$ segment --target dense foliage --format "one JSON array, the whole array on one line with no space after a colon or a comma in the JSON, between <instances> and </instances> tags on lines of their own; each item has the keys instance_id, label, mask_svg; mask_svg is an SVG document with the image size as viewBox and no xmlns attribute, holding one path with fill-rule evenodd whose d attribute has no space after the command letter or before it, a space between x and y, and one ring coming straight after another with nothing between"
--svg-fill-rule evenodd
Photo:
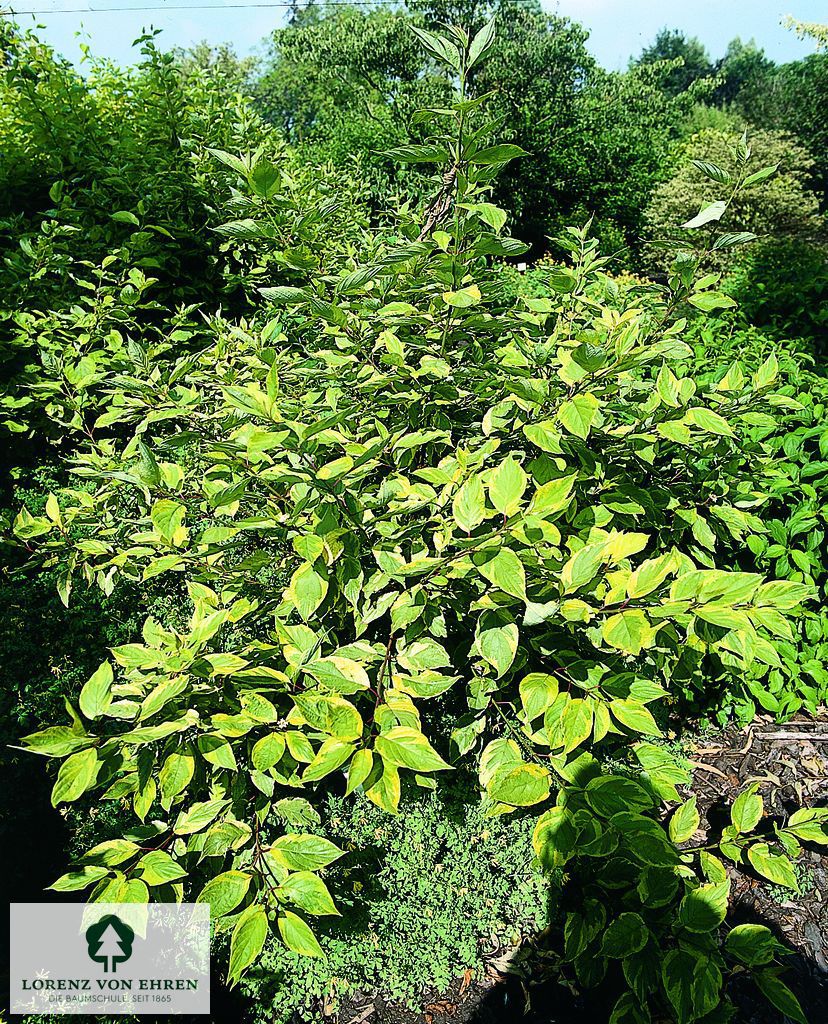
<instances>
[{"instance_id":1,"label":"dense foliage","mask_svg":"<svg viewBox=\"0 0 828 1024\"><path fill-rule=\"evenodd\" d=\"M667 35L623 76L596 67L578 25L502 0L498 33L484 5L467 11L472 29L432 30L452 13L437 3L389 10L308 8L276 36L269 66L247 99L250 68L225 51L164 55L148 37L134 70L97 63L82 77L30 35L7 31L2 111L3 428L9 441L7 532L10 606L2 648L32 673L9 673L7 739L28 728L15 770L30 771L31 752L58 762L50 802L75 820L75 863L52 887L88 899L132 903L185 898L209 902L226 973L275 1020L366 986L406 1001L472 967L484 936L515 942L559 918L563 934L555 959L570 985L606 992L613 1024L728 1020L731 975L748 973L775 1007L804 1021L797 999L780 977L785 950L764 925L728 925L729 862L795 891L802 844L828 844L828 810L804 807L776 821L752 784L702 842L689 768L671 740L677 725L818 712L828 697L825 573L826 387L817 359L826 319L813 299L827 288L817 178L822 154L778 131L687 130L701 97L735 106L767 68L731 46L727 98L697 49ZM525 273L514 266L554 228L553 254ZM767 271L794 246L809 280ZM651 277L615 273L630 264Z\"/></svg>"},{"instance_id":2,"label":"dense foliage","mask_svg":"<svg viewBox=\"0 0 828 1024\"><path fill-rule=\"evenodd\" d=\"M506 168L495 185L495 198L516 211L522 236L541 252L549 235L570 223L595 215L595 228L613 250L638 242L641 211L678 132L677 125L692 102L692 97L666 98L658 86L659 73L641 67L622 75L607 74L586 50L584 29L525 0L499 0L492 4L476 1L462 6L463 23L478 28L495 12L502 26L487 61L470 72L478 94L487 94L491 116L501 119L501 136L528 151L518 170ZM455 16L450 4L415 2L397 9L311 5L274 36L271 53L256 89L261 108L311 160L329 159L342 168L352 168L355 151L375 204L386 207L389 194L424 195L424 178L400 171L386 151L407 139L406 126L416 107L443 105L450 91L452 70L429 56L424 70L422 52L416 45L410 27L432 29ZM423 125L413 124L413 132L419 137Z\"/></svg>"}]
</instances>

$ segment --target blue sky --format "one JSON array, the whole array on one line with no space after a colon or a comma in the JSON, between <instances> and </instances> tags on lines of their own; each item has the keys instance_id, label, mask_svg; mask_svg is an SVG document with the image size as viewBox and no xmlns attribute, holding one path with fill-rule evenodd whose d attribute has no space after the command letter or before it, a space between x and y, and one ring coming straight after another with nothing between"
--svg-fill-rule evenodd
<instances>
[{"instance_id":1,"label":"blue sky","mask_svg":"<svg viewBox=\"0 0 828 1024\"><path fill-rule=\"evenodd\" d=\"M730 38L755 39L777 62L795 59L814 49L779 24L788 13L802 21L828 21L828 2L821 0L696 0L670 6L659 0L543 0L547 8L582 22L591 32L589 47L602 63L609 68L620 68L664 27L677 28L701 38L714 58L722 55ZM257 52L262 38L285 20L284 8L232 8L245 0L202 0L225 8L200 10L194 0L168 0L172 4L189 6L187 10L107 12L105 8L163 4L167 0L12 0L10 6L17 11L87 7L94 9L86 13L52 13L17 17L21 25L41 24L43 37L63 54L75 60L79 55L77 32L81 32L96 54L122 62L133 61L135 53L130 44L150 24L163 30L161 42L169 46L188 46L205 39L210 43L231 42L240 55Z\"/></svg>"}]
</instances>

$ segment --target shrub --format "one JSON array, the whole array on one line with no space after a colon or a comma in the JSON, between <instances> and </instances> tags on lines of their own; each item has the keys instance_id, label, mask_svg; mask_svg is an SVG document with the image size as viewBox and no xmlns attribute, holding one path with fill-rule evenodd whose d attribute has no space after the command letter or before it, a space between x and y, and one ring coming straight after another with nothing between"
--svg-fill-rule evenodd
<instances>
[{"instance_id":1,"label":"shrub","mask_svg":"<svg viewBox=\"0 0 828 1024\"><path fill-rule=\"evenodd\" d=\"M778 169L771 177L750 185L733 198L728 207L729 225L734 232L749 232L756 236L772 235L802 242L818 238L823 229L817 196L811 191L809 176L814 162L792 136L780 133L757 130L750 133L749 146L759 165ZM734 147L737 136L707 128L693 136L676 152L677 168L672 178L655 188L645 215L645 229L650 240L675 237L675 226L689 220L702 204L710 187L709 165L716 168L714 180L726 187L728 182L737 183L741 163ZM719 269L740 255L741 249L729 249L710 254L709 261ZM661 266L657 253L651 249L647 258L647 265L654 270Z\"/></svg>"},{"instance_id":2,"label":"shrub","mask_svg":"<svg viewBox=\"0 0 828 1024\"><path fill-rule=\"evenodd\" d=\"M775 454L763 485L767 497L762 516L764 532L747 538L747 552L742 552L741 565L816 587L821 594L825 585L826 459L828 444L825 431L828 389L825 377L816 371L809 341L780 342L776 337L746 324L740 312L715 325L699 321L694 328L695 361L712 380L719 377L735 360L752 372L772 353L779 362L791 411L780 422L756 424L765 444ZM785 719L803 710L815 715L828 698L828 676L824 670L828 635L828 620L820 607L806 611L789 636L778 640L779 661L762 680L747 675L744 689L721 689L713 712L721 723L735 711L742 722L749 722L759 709Z\"/></svg>"},{"instance_id":3,"label":"shrub","mask_svg":"<svg viewBox=\"0 0 828 1024\"><path fill-rule=\"evenodd\" d=\"M793 404L773 354L748 375L737 363L715 381L693 373L680 309L711 313L733 304L697 269L719 237L709 227L729 206L717 199L695 219L665 286L642 303L619 292L613 307L592 298L590 282L608 265L585 229L570 229L559 242L572 259L548 272L552 297L501 302L489 264L526 248L505 232L507 213L489 201L493 178L521 149L492 139L496 126L466 89L470 70L492 45L493 23L471 40L458 28L443 38L418 30L423 46L452 69L461 90L451 106L422 113L428 139L394 151L399 160L436 163L432 200L421 210L400 209L394 231L366 237L339 256L311 248L302 267L286 250L272 256L306 280L262 289L267 306L254 322L213 319L211 345L196 354L143 366L113 400L114 417L72 460L82 488L60 488L39 516L21 511L14 528L20 541L105 590L171 575L185 586L193 612L185 625L149 617L135 642L119 645L84 684L70 722L25 737L28 749L61 761L51 799L60 806L93 791L130 805L140 824L87 852L54 888L117 901L176 900L186 893L210 904L218 935L230 935L228 976L235 984L258 958L272 930L294 954L325 955L309 919L338 913L322 872L344 855L316 826L326 793L342 785L393 815L413 786L436 788L443 773L472 756L491 817L534 809L533 850L540 866L588 887L590 903L572 917L565 953L582 984L620 984L612 1024L669 1014L683 1024L728 1007L723 974L747 968L774 1002L799 1018L797 1002L778 976L776 943L762 928L719 941L730 889L722 858L748 863L764 877L796 887L792 861L802 840L824 842L827 812L806 810L773 833L757 834L763 808L752 790L734 806L731 830L706 848L683 847L699 824L693 803L676 791L690 779L659 739L670 702L688 685L763 677L780 661L775 646L813 586L745 571L730 551L764 529L760 516L775 455L761 431ZM245 197L264 187L249 160L227 155ZM739 184L750 182L749 149L741 147ZM288 208L289 230L302 232L303 211ZM265 225L254 222L248 237L268 237Z\"/></svg>"},{"instance_id":4,"label":"shrub","mask_svg":"<svg viewBox=\"0 0 828 1024\"><path fill-rule=\"evenodd\" d=\"M824 363L828 342L828 245L808 244L800 240L773 239L752 248L729 273L725 288L738 301L745 316L753 323L771 328L784 336L804 337L811 339L820 364Z\"/></svg>"}]
</instances>

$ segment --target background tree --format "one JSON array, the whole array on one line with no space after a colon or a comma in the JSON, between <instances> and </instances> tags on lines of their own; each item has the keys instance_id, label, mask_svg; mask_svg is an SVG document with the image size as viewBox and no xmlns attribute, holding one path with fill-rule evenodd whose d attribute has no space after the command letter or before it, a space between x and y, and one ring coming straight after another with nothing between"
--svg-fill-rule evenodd
<instances>
[{"instance_id":1,"label":"background tree","mask_svg":"<svg viewBox=\"0 0 828 1024\"><path fill-rule=\"evenodd\" d=\"M728 228L733 231L751 232L756 235L796 239L801 243L818 241L824 226L819 211L818 196L809 188L813 163L808 153L791 135L759 130L749 134L749 143L758 167L778 165L778 171L760 188L746 189L733 200L728 211ZM656 239L675 235L677 226L687 221L697 213L710 191L710 179L697 162L710 162L735 177L736 171L731 153L735 137L715 129L707 129L695 134L677 150L674 174L654 190L645 218L650 237ZM722 266L739 254L739 248L725 250L725 255L710 257Z\"/></svg>"},{"instance_id":2,"label":"background tree","mask_svg":"<svg viewBox=\"0 0 828 1024\"><path fill-rule=\"evenodd\" d=\"M309 7L298 13L289 26L274 33L265 69L256 86L261 111L312 159L330 160L363 176L365 192L378 207L391 191L414 197L422 194L425 179L416 171L397 169L383 152L403 142L402 129L416 107L443 104L451 83L446 71L412 45L411 24L430 29L455 19L479 27L496 11L502 27L488 62L471 73L476 88L487 95L490 112L501 121L503 134L528 152L519 169L508 169L495 188L497 200L515 209L520 233L538 254L546 249L549 237L569 222L594 216L597 230L615 250L634 243L640 231L640 213L676 139L691 103L687 93L664 101L657 69L641 66L621 75L602 70L586 48L588 33L579 25L544 11L540 4L503 0L454 3L416 0L392 11L384 8Z\"/></svg>"},{"instance_id":3,"label":"background tree","mask_svg":"<svg viewBox=\"0 0 828 1024\"><path fill-rule=\"evenodd\" d=\"M288 26L273 33L263 72L254 88L259 108L267 119L312 160L327 161L356 170L364 181L365 197L376 203L390 191L416 191L410 172L400 174L384 151L405 141L404 127L418 106L437 103L448 94L446 77L423 68L423 59L409 27L412 17L400 11L379 8L310 6L298 11Z\"/></svg>"},{"instance_id":4,"label":"background tree","mask_svg":"<svg viewBox=\"0 0 828 1024\"><path fill-rule=\"evenodd\" d=\"M693 83L714 73L714 67L704 46L696 37L688 37L678 30L669 30L665 28L659 32L652 44L644 48L634 64L662 64L666 62L677 62L663 68L663 88L669 95L677 95L687 90Z\"/></svg>"},{"instance_id":5,"label":"background tree","mask_svg":"<svg viewBox=\"0 0 828 1024\"><path fill-rule=\"evenodd\" d=\"M824 113L828 106L828 52L820 52L780 67L773 78L767 102L760 109L765 118L764 123L775 128L794 132L809 151L814 161L813 174L814 186L820 193L823 210L828 202L828 122Z\"/></svg>"},{"instance_id":6,"label":"background tree","mask_svg":"<svg viewBox=\"0 0 828 1024\"><path fill-rule=\"evenodd\" d=\"M715 70L716 77L719 81L713 94L712 100L716 105L725 106L737 100L742 93L755 95L765 88L775 69L775 65L753 39L745 43L737 37L729 43L724 56L716 65Z\"/></svg>"}]
</instances>

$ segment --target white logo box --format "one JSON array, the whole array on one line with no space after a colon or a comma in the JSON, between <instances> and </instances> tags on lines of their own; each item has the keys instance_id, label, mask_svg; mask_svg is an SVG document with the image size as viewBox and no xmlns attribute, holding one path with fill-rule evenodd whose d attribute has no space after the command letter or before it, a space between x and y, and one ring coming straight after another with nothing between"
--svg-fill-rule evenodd
<instances>
[{"instance_id":1,"label":"white logo box","mask_svg":"<svg viewBox=\"0 0 828 1024\"><path fill-rule=\"evenodd\" d=\"M10 988L12 1014L208 1014L210 1009L210 921L208 904L23 903L10 905Z\"/></svg>"}]
</instances>

